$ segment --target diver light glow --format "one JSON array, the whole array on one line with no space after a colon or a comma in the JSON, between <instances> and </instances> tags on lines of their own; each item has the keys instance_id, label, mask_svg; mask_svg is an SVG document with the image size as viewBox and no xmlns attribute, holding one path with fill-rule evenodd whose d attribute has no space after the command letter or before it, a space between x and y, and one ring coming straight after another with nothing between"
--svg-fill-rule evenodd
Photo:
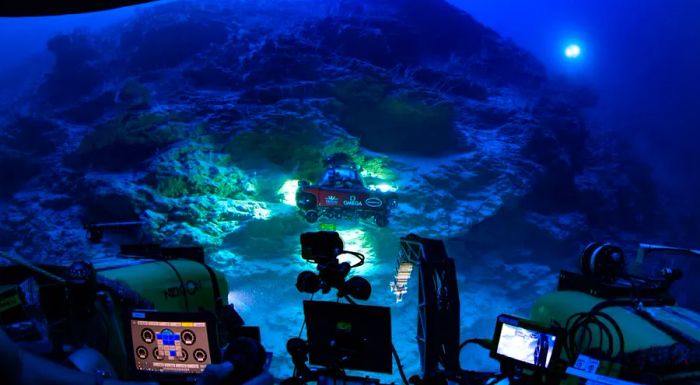
<instances>
[{"instance_id":1,"label":"diver light glow","mask_svg":"<svg viewBox=\"0 0 700 385\"><path fill-rule=\"evenodd\" d=\"M570 59L574 59L578 58L581 54L581 47L577 44L570 44L565 48L564 53L566 57Z\"/></svg>"},{"instance_id":2,"label":"diver light glow","mask_svg":"<svg viewBox=\"0 0 700 385\"><path fill-rule=\"evenodd\" d=\"M287 180L283 185L278 191L278 194L282 196L282 203L292 206L296 206L296 192L298 188L299 182L298 180Z\"/></svg>"}]
</instances>

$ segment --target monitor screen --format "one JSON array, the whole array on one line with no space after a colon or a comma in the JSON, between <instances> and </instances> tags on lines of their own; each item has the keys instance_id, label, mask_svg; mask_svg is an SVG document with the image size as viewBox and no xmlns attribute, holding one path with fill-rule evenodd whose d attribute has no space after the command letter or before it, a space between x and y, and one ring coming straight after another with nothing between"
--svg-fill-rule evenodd
<instances>
[{"instance_id":1,"label":"monitor screen","mask_svg":"<svg viewBox=\"0 0 700 385\"><path fill-rule=\"evenodd\" d=\"M332 302L310 301L304 301L304 311L307 328L307 336L309 344L309 362L314 365L383 373L392 373L392 363L391 317L389 308L373 306L344 304Z\"/></svg>"},{"instance_id":2,"label":"monitor screen","mask_svg":"<svg viewBox=\"0 0 700 385\"><path fill-rule=\"evenodd\" d=\"M549 368L554 358L558 357L559 345L562 341L557 332L525 323L514 317L500 316L498 320L495 339L496 339L495 356L513 360L534 367L545 368Z\"/></svg>"},{"instance_id":3,"label":"monitor screen","mask_svg":"<svg viewBox=\"0 0 700 385\"><path fill-rule=\"evenodd\" d=\"M180 374L199 374L212 362L211 335L208 322L196 313L133 312L130 320L132 349L135 368L138 372L146 372Z\"/></svg>"}]
</instances>

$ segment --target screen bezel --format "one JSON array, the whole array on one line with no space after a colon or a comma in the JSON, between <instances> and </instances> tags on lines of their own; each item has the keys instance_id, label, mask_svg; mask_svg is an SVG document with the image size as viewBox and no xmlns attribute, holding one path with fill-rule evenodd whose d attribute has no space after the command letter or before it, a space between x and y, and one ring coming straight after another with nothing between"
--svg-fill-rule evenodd
<instances>
[{"instance_id":1,"label":"screen bezel","mask_svg":"<svg viewBox=\"0 0 700 385\"><path fill-rule=\"evenodd\" d=\"M199 376L202 373L170 372L161 372L142 370L138 370L136 366L134 347L134 342L131 337L131 320L144 321L195 322L202 322L206 323L207 334L209 347L209 354L211 358L211 364L221 363L221 350L218 344L218 337L216 323L216 318L213 314L206 312L165 312L150 310L133 310L126 312L125 323L126 340L128 367L130 372L134 378L144 380L156 379L160 381L174 380L177 381L187 378ZM142 317L134 317L135 312L144 316Z\"/></svg>"},{"instance_id":2,"label":"screen bezel","mask_svg":"<svg viewBox=\"0 0 700 385\"><path fill-rule=\"evenodd\" d=\"M519 317L506 314L500 314L497 318L490 356L502 363L505 363L513 366L525 368L535 371L542 372L553 371L559 364L565 336L564 329L557 327L548 327ZM507 324L529 330L552 335L556 337L553 352L548 367L539 366L515 359L497 352L502 329L504 324Z\"/></svg>"}]
</instances>

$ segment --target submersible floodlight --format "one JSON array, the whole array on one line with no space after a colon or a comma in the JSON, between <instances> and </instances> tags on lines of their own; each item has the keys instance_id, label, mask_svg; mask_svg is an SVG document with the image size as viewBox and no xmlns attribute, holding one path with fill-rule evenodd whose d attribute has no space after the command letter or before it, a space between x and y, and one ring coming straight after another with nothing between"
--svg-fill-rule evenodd
<instances>
[{"instance_id":1,"label":"submersible floodlight","mask_svg":"<svg viewBox=\"0 0 700 385\"><path fill-rule=\"evenodd\" d=\"M577 44L570 44L565 48L564 53L567 58L571 59L575 59L579 57L581 53L581 47Z\"/></svg>"}]
</instances>

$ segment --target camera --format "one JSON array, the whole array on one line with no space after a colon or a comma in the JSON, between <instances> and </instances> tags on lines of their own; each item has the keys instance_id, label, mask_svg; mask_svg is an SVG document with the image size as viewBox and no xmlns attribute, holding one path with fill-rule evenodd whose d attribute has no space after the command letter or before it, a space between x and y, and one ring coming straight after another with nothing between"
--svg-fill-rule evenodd
<instances>
[{"instance_id":1,"label":"camera","mask_svg":"<svg viewBox=\"0 0 700 385\"><path fill-rule=\"evenodd\" d=\"M308 232L300 235L301 251L302 258L308 261L316 263L325 263L334 259L343 252L344 244L338 233L333 231L320 231L318 232Z\"/></svg>"},{"instance_id":2,"label":"camera","mask_svg":"<svg viewBox=\"0 0 700 385\"><path fill-rule=\"evenodd\" d=\"M352 299L367 300L371 294L371 284L365 279L358 276L348 277L351 270L363 264L365 257L360 253L344 250L344 243L337 232L320 231L304 233L300 237L302 259L318 264L316 271L304 271L298 275L296 285L299 292L314 294L320 291L326 295L333 289L337 290L337 297L346 299L347 303L320 301L304 301L304 325L307 331L307 339L297 338L290 339L286 346L295 368L294 375L281 383L288 385L298 385L313 381L320 383L329 383L339 381L346 384L379 384L379 380L349 376L345 374L345 368L370 372L391 373L393 348L391 338L391 322L390 309L386 307L359 305ZM343 254L353 255L358 261L353 264L338 261L338 256ZM316 365L313 369L306 364Z\"/></svg>"},{"instance_id":3,"label":"camera","mask_svg":"<svg viewBox=\"0 0 700 385\"><path fill-rule=\"evenodd\" d=\"M313 294L320 291L324 294L329 293L331 289L336 289L338 297L350 297L361 300L367 300L371 294L371 286L367 280L358 276L347 279L351 269L363 265L365 257L360 253L344 250L344 243L337 232L321 231L304 233L300 236L301 254L303 259L317 264L317 272L311 271L304 271L297 276L296 287L300 292ZM348 262L338 262L338 255L349 254L357 258L358 262L352 265Z\"/></svg>"}]
</instances>

